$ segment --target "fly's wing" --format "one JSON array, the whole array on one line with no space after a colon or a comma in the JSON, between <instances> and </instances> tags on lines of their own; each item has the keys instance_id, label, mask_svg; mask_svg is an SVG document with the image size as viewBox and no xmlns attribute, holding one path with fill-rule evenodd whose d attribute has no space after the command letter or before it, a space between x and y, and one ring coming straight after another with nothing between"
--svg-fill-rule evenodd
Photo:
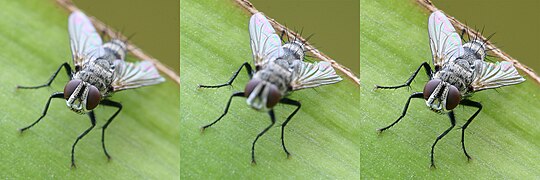
<instances>
[{"instance_id":1,"label":"fly's wing","mask_svg":"<svg viewBox=\"0 0 540 180\"><path fill-rule=\"evenodd\" d=\"M116 66L114 79L112 83L113 91L119 91L127 89L137 88L139 87L157 84L165 81L164 77L161 77L154 65L148 61L143 61L134 63L128 62L121 60L115 60L115 66Z\"/></svg>"},{"instance_id":2,"label":"fly's wing","mask_svg":"<svg viewBox=\"0 0 540 180\"><path fill-rule=\"evenodd\" d=\"M85 63L89 61L98 57L104 52L102 48L102 40L89 19L85 14L80 11L74 11L69 17L68 24L68 28L70 39L70 43L72 55L73 63L77 69L82 68Z\"/></svg>"},{"instance_id":3,"label":"fly's wing","mask_svg":"<svg viewBox=\"0 0 540 180\"><path fill-rule=\"evenodd\" d=\"M299 61L295 61L297 62L293 70L293 78L291 84L292 90L296 90L315 87L323 85L336 83L342 80L340 76L336 74L335 70L332 67L330 63L326 62L319 62L311 63Z\"/></svg>"},{"instance_id":4,"label":"fly's wing","mask_svg":"<svg viewBox=\"0 0 540 180\"><path fill-rule=\"evenodd\" d=\"M254 64L257 70L262 68L269 62L274 60L283 54L283 51L280 39L266 17L261 13L255 13L251 18L249 23L250 43L252 51L253 58Z\"/></svg>"},{"instance_id":5,"label":"fly's wing","mask_svg":"<svg viewBox=\"0 0 540 180\"><path fill-rule=\"evenodd\" d=\"M454 28L446 16L440 11L434 11L430 16L428 22L428 29L430 44L432 55L432 60L436 70L437 70L441 67L446 63L455 59L463 55L464 52L461 41L460 36L456 33Z\"/></svg>"},{"instance_id":6,"label":"fly's wing","mask_svg":"<svg viewBox=\"0 0 540 180\"><path fill-rule=\"evenodd\" d=\"M508 61L493 63L486 62L479 60L475 61L476 68L474 74L474 79L471 85L473 87L473 91L479 91L487 89L497 88L499 87L517 84L522 82L526 80L518 73L518 72L511 62L506 62Z\"/></svg>"}]
</instances>

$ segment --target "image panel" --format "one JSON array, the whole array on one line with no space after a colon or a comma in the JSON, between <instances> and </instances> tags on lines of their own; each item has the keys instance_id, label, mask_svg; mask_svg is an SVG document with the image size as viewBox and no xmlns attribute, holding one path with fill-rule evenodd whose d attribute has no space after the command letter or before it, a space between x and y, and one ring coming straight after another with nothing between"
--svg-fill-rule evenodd
<instances>
[{"instance_id":1,"label":"image panel","mask_svg":"<svg viewBox=\"0 0 540 180\"><path fill-rule=\"evenodd\" d=\"M313 2L306 6L305 1L279 1L274 4L261 1L242 1L222 0L208 1L182 0L180 5L181 93L181 178L193 179L222 178L292 178L311 179L315 178L348 179L360 179L359 104L358 55L359 1L342 1L333 3ZM329 20L321 20L315 15L325 9L337 11L340 6L356 7L335 15L328 13L324 18L332 18L339 23L324 25ZM334 56L343 55L335 47L357 47L348 53L350 59L339 59ZM356 24L349 32L334 26ZM352 41L343 37L338 34L357 34Z\"/></svg>"},{"instance_id":2,"label":"image panel","mask_svg":"<svg viewBox=\"0 0 540 180\"><path fill-rule=\"evenodd\" d=\"M363 178L401 178L405 177L438 178L442 177L468 179L537 178L540 174L538 161L540 128L536 125L540 115L539 104L535 97L540 95L538 75L534 71L534 63L529 64L537 56L532 50L522 54L511 49L525 48L525 44L513 44L505 39L512 39L517 34L529 32L532 37L538 36L528 28L538 27L538 16L530 16L526 8L517 13L506 13L505 18L494 20L500 9L511 10L510 6L525 7L512 3L493 2L488 3L468 2L456 3L453 10L448 6L454 2L430 1L377 1L361 0L360 20L361 98L361 142L361 170ZM513 32L501 29L502 33L498 33L500 27L518 23L504 20L522 21L523 26L510 28ZM528 6L539 6L532 1ZM538 50L538 43L531 45Z\"/></svg>"},{"instance_id":3,"label":"image panel","mask_svg":"<svg viewBox=\"0 0 540 180\"><path fill-rule=\"evenodd\" d=\"M3 47L0 57L2 84L0 88L2 96L0 123L0 148L0 179L41 179L45 178L66 179L174 179L179 177L180 162L179 88L179 0L161 3L141 1L71 1L67 0L33 1L0 1L0 43ZM146 50L164 44L173 48L164 47L160 50Z\"/></svg>"}]
</instances>

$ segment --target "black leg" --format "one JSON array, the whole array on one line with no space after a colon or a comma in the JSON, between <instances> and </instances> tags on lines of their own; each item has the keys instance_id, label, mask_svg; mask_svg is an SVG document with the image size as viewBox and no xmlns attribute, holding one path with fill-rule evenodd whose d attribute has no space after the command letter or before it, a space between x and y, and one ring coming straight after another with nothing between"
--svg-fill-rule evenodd
<instances>
[{"instance_id":1,"label":"black leg","mask_svg":"<svg viewBox=\"0 0 540 180\"><path fill-rule=\"evenodd\" d=\"M69 78L71 79L72 75L71 73L72 71L70 65L66 62L62 64L50 78L47 83L43 84L44 85L32 86L17 86L18 89L35 89L50 86L50 85L62 68L63 66Z\"/></svg>"},{"instance_id":2,"label":"black leg","mask_svg":"<svg viewBox=\"0 0 540 180\"><path fill-rule=\"evenodd\" d=\"M432 76L432 71L430 65L426 62L425 62L421 64L417 69L405 83L401 85L393 86L382 86L376 85L375 89L396 89L404 87L409 87L411 83L414 79L422 67L424 67L425 70L427 75L431 80Z\"/></svg>"},{"instance_id":3,"label":"black leg","mask_svg":"<svg viewBox=\"0 0 540 180\"><path fill-rule=\"evenodd\" d=\"M201 130L203 131L207 128L218 122L222 118L228 113L228 110L232 101L232 98L235 97L242 97L244 96L244 92L235 92L237 93L233 93L230 97L225 108L224 112L218 119L211 123L202 127Z\"/></svg>"},{"instance_id":4,"label":"black leg","mask_svg":"<svg viewBox=\"0 0 540 180\"><path fill-rule=\"evenodd\" d=\"M26 127L20 129L20 131L21 133L28 129L32 127L39 122L40 122L41 119L46 116L50 103L53 98L64 98L64 93L60 92L54 92L49 98L46 104L41 116L34 122L30 125Z\"/></svg>"},{"instance_id":5,"label":"black leg","mask_svg":"<svg viewBox=\"0 0 540 180\"><path fill-rule=\"evenodd\" d=\"M117 102L106 99L102 101L101 100L100 104L107 106L115 107L119 109L107 120L107 122L103 125L102 130L102 140L101 138L102 146L104 152L108 159L109 161L111 158L111 157L107 151L106 149L105 142L105 131L106 129L113 120L119 113L122 109L122 104L121 104Z\"/></svg>"},{"instance_id":6,"label":"black leg","mask_svg":"<svg viewBox=\"0 0 540 180\"><path fill-rule=\"evenodd\" d=\"M244 62L240 67L233 75L228 81L228 82L223 84L217 85L198 85L199 88L218 88L226 86L230 86L236 78L243 67L246 67L246 70L250 79L252 78L253 72L252 68L251 67L248 62Z\"/></svg>"},{"instance_id":7,"label":"black leg","mask_svg":"<svg viewBox=\"0 0 540 180\"><path fill-rule=\"evenodd\" d=\"M448 113L449 119L450 117L451 126L440 135L437 138L433 144L431 150L431 167L434 168L435 168L434 159L434 148L438 141L443 138L446 134L454 128L455 124L455 117L453 111L451 111Z\"/></svg>"},{"instance_id":8,"label":"black leg","mask_svg":"<svg viewBox=\"0 0 540 180\"><path fill-rule=\"evenodd\" d=\"M471 158L471 156L467 153L464 142L464 136L465 130L472 121L479 113L482 109L482 104L478 102L472 101L467 99L460 101L460 104L467 106L475 107L479 109L467 120L467 121L462 127L462 133L461 140L462 148L465 154L469 161Z\"/></svg>"},{"instance_id":9,"label":"black leg","mask_svg":"<svg viewBox=\"0 0 540 180\"><path fill-rule=\"evenodd\" d=\"M271 109L268 113L271 119L271 124L264 129L264 130L259 133L255 139L252 144L252 164L256 164L255 157L255 145L258 139L264 134L274 125L276 120L275 121L274 111L272 110Z\"/></svg>"},{"instance_id":10,"label":"black leg","mask_svg":"<svg viewBox=\"0 0 540 180\"><path fill-rule=\"evenodd\" d=\"M76 145L79 141L81 139L87 134L95 127L96 123L95 116L93 111L89 111L91 112L87 113L90 119L91 123L91 127L90 127L83 132L83 133L78 136L76 140L72 146L71 155L71 166L72 168L76 168L75 160L74 156L75 152L75 147Z\"/></svg>"},{"instance_id":11,"label":"black leg","mask_svg":"<svg viewBox=\"0 0 540 180\"><path fill-rule=\"evenodd\" d=\"M410 102L412 98L423 98L423 93L421 92L416 92L412 94L411 94L406 103L401 116L394 122L388 126L385 127L378 130L380 132L381 132L391 127L397 123L406 115Z\"/></svg>"},{"instance_id":12,"label":"black leg","mask_svg":"<svg viewBox=\"0 0 540 180\"><path fill-rule=\"evenodd\" d=\"M284 140L284 131L285 127L295 114L297 113L301 106L301 104L299 101L288 99L290 98L284 98L280 100L280 104L281 103L298 107L290 114L282 125L281 132L281 136L282 146L287 155L287 158L291 157L290 156L290 154L285 145Z\"/></svg>"}]
</instances>

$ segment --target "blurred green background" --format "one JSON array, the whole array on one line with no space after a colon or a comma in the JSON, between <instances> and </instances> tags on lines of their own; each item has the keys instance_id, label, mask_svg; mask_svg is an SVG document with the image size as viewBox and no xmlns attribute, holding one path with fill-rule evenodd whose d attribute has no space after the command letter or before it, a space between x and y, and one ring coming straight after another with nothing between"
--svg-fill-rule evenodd
<instances>
[{"instance_id":1,"label":"blurred green background","mask_svg":"<svg viewBox=\"0 0 540 180\"><path fill-rule=\"evenodd\" d=\"M472 1L468 0L454 0L450 1L438 0L434 0L435 6L462 22L467 24L471 27L479 29L485 28L483 35L487 36L493 33L496 33L491 40L500 48L511 56L533 69L538 73L540 70L540 56L539 54L540 48L539 44L540 40L540 10L540 1L536 0L520 0L516 1L494 0L476 0Z\"/></svg>"},{"instance_id":2,"label":"blurred green background","mask_svg":"<svg viewBox=\"0 0 540 180\"><path fill-rule=\"evenodd\" d=\"M137 0L116 0L112 1L104 0L73 0L76 5L90 16L94 16L106 24L128 36L133 35L130 41L136 45L146 53L157 59L168 66L177 73L179 73L179 35L179 5L179 0L163 0L159 1Z\"/></svg>"},{"instance_id":3,"label":"blurred green background","mask_svg":"<svg viewBox=\"0 0 540 180\"><path fill-rule=\"evenodd\" d=\"M258 10L264 12L266 15L291 29L299 31L303 29L303 38L307 37L312 34L315 34L309 41L319 50L352 70L357 75L359 75L360 64L359 55L359 37L360 19L359 15L360 1L356 0L336 0L332 1L324 0L298 0L294 1L284 0L275 0L271 1L265 0L250 0Z\"/></svg>"}]
</instances>

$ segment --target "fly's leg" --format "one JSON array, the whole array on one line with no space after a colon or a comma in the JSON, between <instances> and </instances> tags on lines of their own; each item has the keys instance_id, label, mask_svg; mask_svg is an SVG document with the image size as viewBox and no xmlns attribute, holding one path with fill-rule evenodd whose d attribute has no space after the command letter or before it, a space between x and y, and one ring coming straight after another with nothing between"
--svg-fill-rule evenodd
<instances>
[{"instance_id":1,"label":"fly's leg","mask_svg":"<svg viewBox=\"0 0 540 180\"><path fill-rule=\"evenodd\" d=\"M482 104L478 102L472 101L467 99L460 101L460 104L467 106L475 107L479 109L467 120L467 122L460 128L462 129L462 133L461 140L462 148L465 154L469 161L471 158L471 156L467 153L464 142L464 136L465 130L472 121L479 113L482 109Z\"/></svg>"},{"instance_id":2,"label":"fly's leg","mask_svg":"<svg viewBox=\"0 0 540 180\"><path fill-rule=\"evenodd\" d=\"M226 83L217 85L198 85L199 88L218 88L226 86L230 86L236 78L243 67L246 67L246 70L251 80L253 73L252 67L251 67L248 62L244 62L240 67Z\"/></svg>"},{"instance_id":3,"label":"fly's leg","mask_svg":"<svg viewBox=\"0 0 540 180\"><path fill-rule=\"evenodd\" d=\"M396 89L404 87L409 87L411 83L419 72L422 67L424 67L425 70L427 75L431 80L432 76L432 71L430 65L426 62L425 62L421 64L417 69L404 84L399 85L395 86L381 86L377 85L376 84L375 89Z\"/></svg>"},{"instance_id":4,"label":"fly's leg","mask_svg":"<svg viewBox=\"0 0 540 180\"><path fill-rule=\"evenodd\" d=\"M18 89L36 89L44 87L50 86L50 85L56 77L62 68L63 66L66 71L67 74L70 79L72 78L72 70L70 66L67 62L65 62L60 66L50 78L47 83L43 84L44 85L32 86L17 86Z\"/></svg>"},{"instance_id":5,"label":"fly's leg","mask_svg":"<svg viewBox=\"0 0 540 180\"><path fill-rule=\"evenodd\" d=\"M105 142L105 131L106 129L113 120L119 113L122 109L122 104L121 104L117 102L105 99L106 100L101 101L100 104L107 106L115 107L119 109L107 120L107 122L103 125L102 130L102 136L101 140L102 144L102 149L103 147L104 152L108 159L109 161L111 158L111 157L107 151L106 149Z\"/></svg>"},{"instance_id":6,"label":"fly's leg","mask_svg":"<svg viewBox=\"0 0 540 180\"><path fill-rule=\"evenodd\" d=\"M446 134L454 128L456 121L455 122L455 117L453 111L451 111L448 113L449 119L450 117L451 126L440 135L437 138L433 144L431 148L431 166L432 168L436 168L434 162L434 148L438 141L443 138Z\"/></svg>"},{"instance_id":7,"label":"fly's leg","mask_svg":"<svg viewBox=\"0 0 540 180\"><path fill-rule=\"evenodd\" d=\"M410 102L412 98L423 98L423 93L421 92L416 92L412 94L411 94L406 103L401 116L394 122L388 126L385 127L378 130L380 132L384 131L384 130L388 129L397 123L406 115Z\"/></svg>"},{"instance_id":8,"label":"fly's leg","mask_svg":"<svg viewBox=\"0 0 540 180\"><path fill-rule=\"evenodd\" d=\"M282 125L281 132L281 136L282 146L287 155L287 158L291 157L290 156L290 154L285 145L284 138L284 131L285 127L295 114L297 113L301 106L301 103L297 101L286 98L284 98L279 102L281 103L289 105L292 105L297 107L287 118Z\"/></svg>"},{"instance_id":9,"label":"fly's leg","mask_svg":"<svg viewBox=\"0 0 540 180\"><path fill-rule=\"evenodd\" d=\"M86 135L94 128L96 124L95 115L93 111L89 111L91 112L87 113L90 119L91 123L91 127L90 127L83 132L83 133L78 136L76 140L72 146L71 155L71 166L72 168L76 168L74 153L75 155L75 147L76 145L79 141L81 139Z\"/></svg>"},{"instance_id":10,"label":"fly's leg","mask_svg":"<svg viewBox=\"0 0 540 180\"><path fill-rule=\"evenodd\" d=\"M274 111L272 110L271 109L268 113L270 117L271 121L271 124L264 129L264 130L259 133L255 139L252 144L252 164L256 165L255 156L255 145L258 139L264 134L274 125L276 120L275 121Z\"/></svg>"},{"instance_id":11,"label":"fly's leg","mask_svg":"<svg viewBox=\"0 0 540 180\"><path fill-rule=\"evenodd\" d=\"M237 93L233 93L230 97L225 108L224 112L218 119L211 123L202 127L201 130L202 131L203 131L207 128L213 125L223 118L228 112L233 97L242 97L244 96L244 92L235 92Z\"/></svg>"},{"instance_id":12,"label":"fly's leg","mask_svg":"<svg viewBox=\"0 0 540 180\"><path fill-rule=\"evenodd\" d=\"M20 129L20 131L21 133L28 129L32 127L39 122L40 122L41 119L46 116L50 103L53 98L64 98L64 93L60 92L54 92L49 98L46 104L41 116L34 122L30 125L26 127Z\"/></svg>"}]
</instances>

